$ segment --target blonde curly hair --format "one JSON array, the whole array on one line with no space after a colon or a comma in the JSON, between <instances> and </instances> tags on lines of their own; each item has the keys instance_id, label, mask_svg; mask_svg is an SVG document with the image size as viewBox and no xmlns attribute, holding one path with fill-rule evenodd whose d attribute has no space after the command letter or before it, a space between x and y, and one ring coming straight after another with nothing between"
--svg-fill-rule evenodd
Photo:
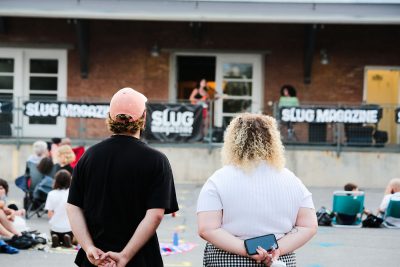
<instances>
[{"instance_id":1,"label":"blonde curly hair","mask_svg":"<svg viewBox=\"0 0 400 267\"><path fill-rule=\"evenodd\" d=\"M59 163L67 165L68 164L69 164L76 160L76 156L71 147L72 146L66 145L62 145L58 147L57 152L57 158Z\"/></svg>"},{"instance_id":2,"label":"blonde curly hair","mask_svg":"<svg viewBox=\"0 0 400 267\"><path fill-rule=\"evenodd\" d=\"M270 165L279 170L283 169L285 165L284 150L275 119L266 115L245 113L238 116L232 120L227 128L224 143L222 150L222 156L223 164L227 165L231 164L247 171L249 171L258 165L261 161L265 161Z\"/></svg>"}]
</instances>

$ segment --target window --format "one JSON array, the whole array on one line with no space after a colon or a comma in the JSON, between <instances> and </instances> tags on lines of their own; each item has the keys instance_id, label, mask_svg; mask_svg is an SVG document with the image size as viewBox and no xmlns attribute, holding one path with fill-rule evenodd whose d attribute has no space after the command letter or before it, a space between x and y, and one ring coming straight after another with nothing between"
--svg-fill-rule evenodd
<instances>
[{"instance_id":1,"label":"window","mask_svg":"<svg viewBox=\"0 0 400 267\"><path fill-rule=\"evenodd\" d=\"M24 101L31 100L65 100L66 94L66 68L67 62L65 50L51 49L26 49L0 48L0 101L12 100L15 108L12 114L0 114L0 122L6 122L12 125L14 130L14 135L18 129L21 136L32 137L44 137L65 136L65 118L59 118L26 117L22 115L22 106Z\"/></svg>"},{"instance_id":2,"label":"window","mask_svg":"<svg viewBox=\"0 0 400 267\"><path fill-rule=\"evenodd\" d=\"M58 59L32 59L32 57L29 61L29 100L57 100L58 82ZM48 118L38 117L29 117L29 124L34 124L55 125L57 122L57 118L52 117Z\"/></svg>"}]
</instances>

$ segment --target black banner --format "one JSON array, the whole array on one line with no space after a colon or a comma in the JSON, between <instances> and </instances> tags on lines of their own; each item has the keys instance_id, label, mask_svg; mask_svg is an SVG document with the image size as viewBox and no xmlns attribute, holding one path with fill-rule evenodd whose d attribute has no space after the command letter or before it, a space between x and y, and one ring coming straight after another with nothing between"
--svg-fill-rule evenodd
<instances>
[{"instance_id":1,"label":"black banner","mask_svg":"<svg viewBox=\"0 0 400 267\"><path fill-rule=\"evenodd\" d=\"M400 124L400 107L396 109L395 112L395 122L398 124Z\"/></svg>"},{"instance_id":2,"label":"black banner","mask_svg":"<svg viewBox=\"0 0 400 267\"><path fill-rule=\"evenodd\" d=\"M201 140L202 136L201 132L202 128L202 108L200 105L182 104L163 104L147 103L147 115L145 135L147 140L155 140L163 142L193 142Z\"/></svg>"},{"instance_id":3,"label":"black banner","mask_svg":"<svg viewBox=\"0 0 400 267\"><path fill-rule=\"evenodd\" d=\"M109 107L109 103L90 103L72 102L50 101L24 101L24 115L31 117L55 117L78 118L96 118L103 119L108 116Z\"/></svg>"},{"instance_id":4,"label":"black banner","mask_svg":"<svg viewBox=\"0 0 400 267\"><path fill-rule=\"evenodd\" d=\"M337 108L315 107L284 107L280 109L280 120L283 122L295 122L318 123L372 123L370 124L378 123L382 116L382 108L373 106L375 107L366 107L344 108Z\"/></svg>"},{"instance_id":5,"label":"black banner","mask_svg":"<svg viewBox=\"0 0 400 267\"><path fill-rule=\"evenodd\" d=\"M3 113L11 113L13 108L13 102L10 101L0 100L0 114Z\"/></svg>"}]
</instances>

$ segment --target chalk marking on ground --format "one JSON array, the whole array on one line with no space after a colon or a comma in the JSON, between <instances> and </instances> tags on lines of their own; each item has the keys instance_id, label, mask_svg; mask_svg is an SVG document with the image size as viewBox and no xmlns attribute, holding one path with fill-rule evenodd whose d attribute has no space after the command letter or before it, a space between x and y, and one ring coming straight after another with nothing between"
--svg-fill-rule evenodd
<instances>
[{"instance_id":1,"label":"chalk marking on ground","mask_svg":"<svg viewBox=\"0 0 400 267\"><path fill-rule=\"evenodd\" d=\"M319 243L314 243L314 245L317 245L321 247L327 247L325 248L332 247L340 246L343 244L338 243L324 242L317 242Z\"/></svg>"}]
</instances>

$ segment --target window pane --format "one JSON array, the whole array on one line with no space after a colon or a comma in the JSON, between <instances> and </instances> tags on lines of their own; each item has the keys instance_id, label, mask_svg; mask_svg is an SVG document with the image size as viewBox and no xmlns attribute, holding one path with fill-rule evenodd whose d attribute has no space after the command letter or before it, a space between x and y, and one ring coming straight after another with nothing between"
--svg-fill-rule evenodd
<instances>
[{"instance_id":1,"label":"window pane","mask_svg":"<svg viewBox=\"0 0 400 267\"><path fill-rule=\"evenodd\" d=\"M46 100L47 101L52 100L57 101L57 95L51 94L30 94L29 99L30 100L35 101L37 100L42 101Z\"/></svg>"},{"instance_id":2,"label":"window pane","mask_svg":"<svg viewBox=\"0 0 400 267\"><path fill-rule=\"evenodd\" d=\"M3 100L5 100L12 101L13 95L14 94L8 93L0 93L0 101Z\"/></svg>"},{"instance_id":3,"label":"window pane","mask_svg":"<svg viewBox=\"0 0 400 267\"><path fill-rule=\"evenodd\" d=\"M35 59L31 59L30 62L30 73L46 73L57 74L58 72L58 60L49 60Z\"/></svg>"},{"instance_id":4,"label":"window pane","mask_svg":"<svg viewBox=\"0 0 400 267\"><path fill-rule=\"evenodd\" d=\"M223 127L225 130L228 126L230 122L234 117L223 117Z\"/></svg>"},{"instance_id":5,"label":"window pane","mask_svg":"<svg viewBox=\"0 0 400 267\"><path fill-rule=\"evenodd\" d=\"M48 125L55 125L57 121L57 118L55 117L29 117L29 124L33 124Z\"/></svg>"},{"instance_id":6,"label":"window pane","mask_svg":"<svg viewBox=\"0 0 400 267\"><path fill-rule=\"evenodd\" d=\"M223 77L226 78L230 78L247 79L251 79L252 77L252 68L253 68L252 64L242 64L238 63L238 64L233 63L223 64Z\"/></svg>"},{"instance_id":7,"label":"window pane","mask_svg":"<svg viewBox=\"0 0 400 267\"><path fill-rule=\"evenodd\" d=\"M9 93L0 93L0 136L10 136L11 134L11 125L10 125L13 121L12 107L13 105L12 101L13 95Z\"/></svg>"},{"instance_id":8,"label":"window pane","mask_svg":"<svg viewBox=\"0 0 400 267\"><path fill-rule=\"evenodd\" d=\"M57 77L30 77L30 89L33 90L51 90L56 91L57 89Z\"/></svg>"},{"instance_id":9,"label":"window pane","mask_svg":"<svg viewBox=\"0 0 400 267\"><path fill-rule=\"evenodd\" d=\"M226 99L224 100L223 101L223 112L226 113L233 113L250 112L251 110L251 100L240 100Z\"/></svg>"},{"instance_id":10,"label":"window pane","mask_svg":"<svg viewBox=\"0 0 400 267\"><path fill-rule=\"evenodd\" d=\"M0 58L0 72L14 72L14 59L10 58Z\"/></svg>"},{"instance_id":11,"label":"window pane","mask_svg":"<svg viewBox=\"0 0 400 267\"><path fill-rule=\"evenodd\" d=\"M36 124L55 125L57 122L57 118L55 117L29 117L29 124ZM57 96L55 95L30 95L30 100L57 100Z\"/></svg>"},{"instance_id":12,"label":"window pane","mask_svg":"<svg viewBox=\"0 0 400 267\"><path fill-rule=\"evenodd\" d=\"M0 89L13 89L13 78L15 77L11 76L0 76Z\"/></svg>"},{"instance_id":13,"label":"window pane","mask_svg":"<svg viewBox=\"0 0 400 267\"><path fill-rule=\"evenodd\" d=\"M236 96L251 96L252 94L252 83L250 82L226 82L223 91L224 94Z\"/></svg>"}]
</instances>

